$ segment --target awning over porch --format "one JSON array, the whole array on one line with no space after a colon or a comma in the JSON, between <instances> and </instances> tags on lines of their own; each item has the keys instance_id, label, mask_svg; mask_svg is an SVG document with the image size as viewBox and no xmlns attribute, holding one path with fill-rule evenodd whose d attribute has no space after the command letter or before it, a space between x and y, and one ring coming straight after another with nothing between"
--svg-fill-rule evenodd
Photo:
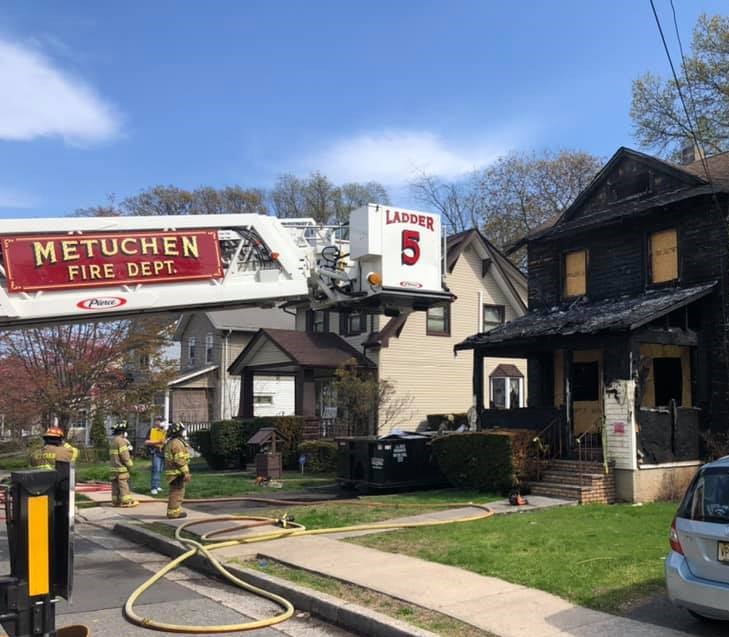
<instances>
[{"instance_id":1,"label":"awning over porch","mask_svg":"<svg viewBox=\"0 0 729 637\"><path fill-rule=\"evenodd\" d=\"M582 299L567 306L531 311L492 330L469 337L454 347L455 351L474 349L484 346L506 344L510 346L529 345L540 339L547 337L596 334L606 332L622 332L634 330L687 305L709 294L716 285L716 280L696 286L651 290L636 296L625 296L591 302Z\"/></svg>"}]
</instances>

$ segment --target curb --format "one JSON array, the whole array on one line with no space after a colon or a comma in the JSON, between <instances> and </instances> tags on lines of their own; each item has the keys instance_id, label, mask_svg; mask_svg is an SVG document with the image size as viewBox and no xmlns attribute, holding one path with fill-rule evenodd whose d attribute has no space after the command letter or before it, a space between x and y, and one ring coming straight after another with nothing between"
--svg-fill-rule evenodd
<instances>
[{"instance_id":1,"label":"curb","mask_svg":"<svg viewBox=\"0 0 729 637\"><path fill-rule=\"evenodd\" d=\"M294 584L286 580L252 570L226 564L226 568L238 577L252 584L287 598L296 608L324 621L364 637L438 637L436 633L415 627L398 620L358 605L340 600L336 597ZM140 527L122 523L116 523L113 528L113 533L137 544L144 546L173 559L186 551L181 544ZM217 572L204 557L197 555L186 561L185 566L208 575L218 576Z\"/></svg>"}]
</instances>

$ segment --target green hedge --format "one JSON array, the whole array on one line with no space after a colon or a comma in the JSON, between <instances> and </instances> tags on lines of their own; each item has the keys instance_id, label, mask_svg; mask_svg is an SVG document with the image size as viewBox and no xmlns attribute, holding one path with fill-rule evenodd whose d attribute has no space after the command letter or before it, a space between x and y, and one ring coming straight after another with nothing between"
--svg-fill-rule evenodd
<instances>
[{"instance_id":1,"label":"green hedge","mask_svg":"<svg viewBox=\"0 0 729 637\"><path fill-rule=\"evenodd\" d=\"M433 452L440 468L448 481L455 487L492 491L507 492L516 484L516 475L512 454L512 446L510 436L481 432L470 432L449 434L433 440Z\"/></svg>"},{"instance_id":2,"label":"green hedge","mask_svg":"<svg viewBox=\"0 0 729 637\"><path fill-rule=\"evenodd\" d=\"M336 471L337 455L337 446L335 442L328 440L314 440L302 442L298 448L299 454L306 455L305 471L316 473L330 473Z\"/></svg>"},{"instance_id":3,"label":"green hedge","mask_svg":"<svg viewBox=\"0 0 729 637\"><path fill-rule=\"evenodd\" d=\"M208 431L198 431L191 435L191 444L203 457L212 469L236 469L245 467L246 463L253 461L253 449L246 444L252 435L263 427L275 427L288 439L279 450L283 455L284 468L296 469L298 465L298 445L301 443L304 425L304 417L294 416L275 416L241 420L229 420L212 422Z\"/></svg>"}]
</instances>

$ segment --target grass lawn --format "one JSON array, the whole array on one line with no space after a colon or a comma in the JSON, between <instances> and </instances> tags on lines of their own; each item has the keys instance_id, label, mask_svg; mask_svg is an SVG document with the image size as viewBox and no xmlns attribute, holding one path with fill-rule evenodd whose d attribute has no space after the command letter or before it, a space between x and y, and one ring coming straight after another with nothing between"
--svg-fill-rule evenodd
<instances>
[{"instance_id":1,"label":"grass lawn","mask_svg":"<svg viewBox=\"0 0 729 637\"><path fill-rule=\"evenodd\" d=\"M500 498L496 495L453 489L440 489L440 490L417 492L403 494L360 497L356 503L337 501L303 506L277 507L256 510L256 515L276 517L284 512L294 516L295 520L310 529L341 527L359 524L375 523L390 519L403 517L438 510L438 504L453 504L471 502L486 503ZM272 492L271 497L276 497Z\"/></svg>"},{"instance_id":2,"label":"grass lawn","mask_svg":"<svg viewBox=\"0 0 729 637\"><path fill-rule=\"evenodd\" d=\"M449 526L397 531L348 540L358 544L378 549L417 557L462 568L553 593L581 605L618 614L638 599L663 590L663 567L668 548L667 533L676 508L676 503L654 503L643 506L619 505L591 505L499 516L482 521Z\"/></svg>"},{"instance_id":3,"label":"grass lawn","mask_svg":"<svg viewBox=\"0 0 729 637\"><path fill-rule=\"evenodd\" d=\"M192 479L186 490L186 497L191 499L251 495L270 497L276 497L277 493L303 490L306 487L333 484L335 480L333 474L311 474L303 476L297 471L284 472L283 488L260 487L255 484L255 474L248 472L237 473L211 472L204 463L193 461L191 465ZM131 484L134 491L143 494L150 494L151 461L147 459L135 459L131 477ZM77 464L77 481L109 481L111 473L108 463L82 464ZM161 496L166 496L166 487L163 476L162 483L163 491Z\"/></svg>"}]
</instances>

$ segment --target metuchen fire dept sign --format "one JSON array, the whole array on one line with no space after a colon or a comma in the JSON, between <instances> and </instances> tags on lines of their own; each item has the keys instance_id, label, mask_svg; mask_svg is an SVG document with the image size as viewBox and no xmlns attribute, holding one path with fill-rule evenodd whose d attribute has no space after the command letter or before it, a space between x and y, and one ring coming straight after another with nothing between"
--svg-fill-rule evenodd
<instances>
[{"instance_id":1,"label":"metuchen fire dept sign","mask_svg":"<svg viewBox=\"0 0 729 637\"><path fill-rule=\"evenodd\" d=\"M177 231L107 233L92 233L80 235L34 236L2 237L3 259L9 292L23 292L143 283L159 283L223 277L217 230L187 230Z\"/></svg>"}]
</instances>

